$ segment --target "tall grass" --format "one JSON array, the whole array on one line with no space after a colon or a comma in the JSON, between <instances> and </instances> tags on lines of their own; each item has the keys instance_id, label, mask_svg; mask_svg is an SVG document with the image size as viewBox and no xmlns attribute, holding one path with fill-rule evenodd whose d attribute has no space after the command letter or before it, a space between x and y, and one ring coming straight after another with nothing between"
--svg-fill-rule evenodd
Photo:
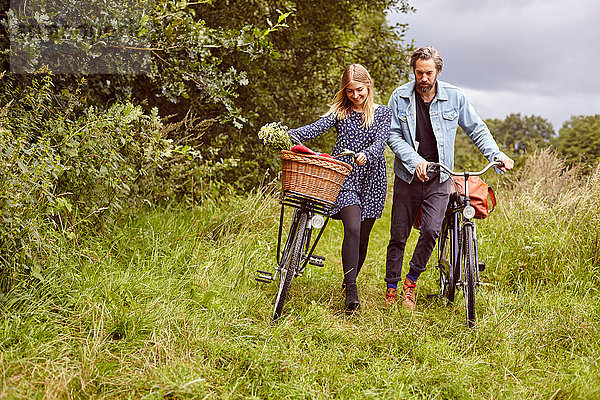
<instances>
[{"instance_id":1,"label":"tall grass","mask_svg":"<svg viewBox=\"0 0 600 400\"><path fill-rule=\"evenodd\" d=\"M565 162L546 149L528 158L513 183L507 200L500 209L500 215L484 225L486 234L490 235L489 241L494 244L490 250L499 265L497 272L510 284L521 283L535 285L539 282L549 285L577 285L579 291L596 290L600 287L600 166L596 167L591 174L584 176L575 168L569 168Z\"/></svg>"},{"instance_id":2,"label":"tall grass","mask_svg":"<svg viewBox=\"0 0 600 400\"><path fill-rule=\"evenodd\" d=\"M537 179L527 165L511 185L498 188L499 209L478 224L481 250L488 266L483 276L487 284L477 292L478 323L474 329L466 328L462 295L453 306L425 295L435 291L437 275L433 267L421 277L418 292L418 312L410 313L398 307L383 306L385 250L389 236L389 204L374 228L369 255L358 282L363 307L357 314L345 315L341 292L341 223L330 222L317 252L326 257L326 267L312 269L294 281L283 319L276 326L270 322L275 286L254 282L256 269L273 269L279 211L277 199L265 191L220 202L205 201L201 209L150 209L117 226L108 237L91 237L77 243L58 237L41 279L31 278L0 299L0 398L136 398L159 399L226 398L261 399L265 398L372 399L386 398L589 399L600 398L600 310L597 275L598 172L586 178L575 175L557 196ZM562 164L553 154L540 153L529 162L545 157L543 179L564 179L564 167L552 170L549 163Z\"/></svg>"}]
</instances>

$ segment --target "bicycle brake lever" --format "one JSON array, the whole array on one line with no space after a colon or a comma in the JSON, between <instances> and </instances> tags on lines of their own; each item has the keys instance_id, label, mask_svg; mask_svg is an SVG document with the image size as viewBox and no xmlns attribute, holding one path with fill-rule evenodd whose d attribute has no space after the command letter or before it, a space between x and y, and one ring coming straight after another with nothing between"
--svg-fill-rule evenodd
<instances>
[{"instance_id":1,"label":"bicycle brake lever","mask_svg":"<svg viewBox=\"0 0 600 400\"><path fill-rule=\"evenodd\" d=\"M440 167L436 165L433 164L435 163L428 163L426 168L426 172L429 173L431 173L436 172L440 170Z\"/></svg>"}]
</instances>

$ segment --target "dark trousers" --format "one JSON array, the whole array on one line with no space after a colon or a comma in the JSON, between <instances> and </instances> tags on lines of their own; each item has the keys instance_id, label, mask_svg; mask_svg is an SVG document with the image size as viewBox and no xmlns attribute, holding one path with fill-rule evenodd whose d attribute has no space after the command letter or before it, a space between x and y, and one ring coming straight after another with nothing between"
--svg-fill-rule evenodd
<instances>
[{"instance_id":1,"label":"dark trousers","mask_svg":"<svg viewBox=\"0 0 600 400\"><path fill-rule=\"evenodd\" d=\"M386 271L385 282L390 283L399 283L402 279L401 274L406 243L419 209L422 208L422 218L419 238L409 264L411 275L418 276L426 269L426 265L432 253L436 243L448 203L450 191L450 179L440 184L439 174L435 174L426 182L422 182L415 176L410 184L395 176L391 219L390 240L387 248Z\"/></svg>"}]
</instances>

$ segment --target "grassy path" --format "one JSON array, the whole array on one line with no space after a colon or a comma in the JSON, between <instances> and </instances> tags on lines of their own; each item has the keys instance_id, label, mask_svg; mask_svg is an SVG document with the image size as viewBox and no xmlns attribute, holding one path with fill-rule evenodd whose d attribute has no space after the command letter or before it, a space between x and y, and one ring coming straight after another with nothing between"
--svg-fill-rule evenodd
<instances>
[{"instance_id":1,"label":"grassy path","mask_svg":"<svg viewBox=\"0 0 600 400\"><path fill-rule=\"evenodd\" d=\"M600 399L600 317L598 265L593 228L600 217L585 210L588 221L568 224L568 220L555 220L545 213L543 225L538 219L543 210L537 209L535 216L527 216L529 200L517 197L480 225L479 236L489 268L484 272L489 284L478 292L478 323L476 329L466 329L462 295L453 307L424 297L437 286L434 270L424 273L418 293L418 311L410 314L398 307L385 308L382 301L385 252L389 227L389 208L374 228L369 255L359 283L363 308L351 317L342 312L340 245L342 224L336 221L329 226L318 251L327 258L325 265L294 281L284 317L276 327L270 322L275 286L254 282L255 270L273 268L279 206L275 198L258 194L219 204L206 202L201 209L189 211L175 209L143 212L115 229L110 237L95 237L76 243L58 238L50 266L43 271L44 281L29 280L0 298L0 398L77 399L85 398L178 399L224 398L239 399L384 399L388 398L425 399ZM566 236L557 238L555 228L560 226ZM518 212L526 217L511 225ZM576 218L572 210L564 215Z\"/></svg>"}]
</instances>

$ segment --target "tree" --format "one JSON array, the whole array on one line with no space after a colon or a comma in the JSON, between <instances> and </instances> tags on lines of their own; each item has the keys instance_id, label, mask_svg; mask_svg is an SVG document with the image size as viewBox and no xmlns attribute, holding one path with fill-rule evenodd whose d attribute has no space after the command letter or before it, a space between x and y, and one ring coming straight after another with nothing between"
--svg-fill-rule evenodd
<instances>
[{"instance_id":1,"label":"tree","mask_svg":"<svg viewBox=\"0 0 600 400\"><path fill-rule=\"evenodd\" d=\"M177 122L191 114L212 124L199 140L192 132L187 138L173 137L175 141L186 140L200 151L203 169L210 177L242 189L257 186L264 174L256 172L279 168L276 156L263 148L255 134L263 123L279 120L292 127L312 121L324 112L336 89L343 67L356 61L366 66L372 74L380 94L378 100L383 103L390 90L408 77L406 57L411 48L403 45L406 25L388 26L384 13L393 8L405 12L412 10L405 0L375 0L370 2L307 0L199 0L137 0L126 5L114 0L89 0L83 8L76 0L15 0L11 5L5 25L11 36L10 60L13 70L30 73L49 61L63 74L55 76L56 90L73 90L77 75L88 74L87 88L81 88L87 102L103 107L112 103L132 99L149 110L157 106L161 115ZM321 146L328 146L326 137Z\"/></svg>"},{"instance_id":2,"label":"tree","mask_svg":"<svg viewBox=\"0 0 600 400\"><path fill-rule=\"evenodd\" d=\"M559 135L555 142L556 148L571 161L584 161L590 163L600 161L600 114L586 116L572 116L570 120L565 122L559 131Z\"/></svg>"},{"instance_id":3,"label":"tree","mask_svg":"<svg viewBox=\"0 0 600 400\"><path fill-rule=\"evenodd\" d=\"M547 120L538 116L523 116L519 113L515 114L514 113L507 116L503 121L498 119L487 119L486 123L495 138L499 144L507 153L517 155L522 154L532 147L546 147L550 145L551 139L555 136L555 132L551 123Z\"/></svg>"},{"instance_id":4,"label":"tree","mask_svg":"<svg viewBox=\"0 0 600 400\"><path fill-rule=\"evenodd\" d=\"M239 86L247 83L247 76L241 65L222 67L222 59L232 53L242 53L254 57L272 52L272 47L267 38L269 34L283 25L286 15L282 15L266 28L245 24L233 28L227 24L212 28L196 13L197 7L212 0L189 1L185 0L138 0L124 3L116 0L90 0L83 3L76 0L14 0L7 14L8 18L3 22L11 38L10 57L10 71L20 74L30 74L44 68L62 76L56 80L71 83L77 75L91 75L91 97L98 97L101 103L108 98L126 98L132 94L145 95L155 105L153 98L159 97L163 105L170 103L182 103L186 110L193 109L198 102L209 118L219 117L239 127L244 120L233 101ZM135 92L143 86L141 93Z\"/></svg>"},{"instance_id":5,"label":"tree","mask_svg":"<svg viewBox=\"0 0 600 400\"><path fill-rule=\"evenodd\" d=\"M204 137L220 150L215 156L222 159L231 156L241 161L236 165L237 185L254 186L261 177L256 174L257 169L278 169L277 155L265 151L255 134L265 122L280 121L291 127L296 127L313 121L325 112L337 88L343 68L350 63L361 63L370 71L379 94L377 101L384 103L392 89L408 78L407 56L412 47L403 45L406 26L388 26L385 17L386 11L394 7L407 13L411 9L404 1L380 0L368 2L357 2L346 0L317 1L313 0L273 1L255 1L244 0L221 2L202 5L200 13L211 27L225 25L236 26L274 19L278 12L292 12L286 21L290 28L276 30L269 37L277 54L276 58L268 55L260 56L247 70L249 84L241 87L236 101L249 122L240 130L232 130L226 127L213 130L212 135ZM324 151L330 151L332 136L324 135L322 139L310 145ZM223 58L223 67L240 63L240 54ZM222 171L224 180L233 180L230 171Z\"/></svg>"}]
</instances>

